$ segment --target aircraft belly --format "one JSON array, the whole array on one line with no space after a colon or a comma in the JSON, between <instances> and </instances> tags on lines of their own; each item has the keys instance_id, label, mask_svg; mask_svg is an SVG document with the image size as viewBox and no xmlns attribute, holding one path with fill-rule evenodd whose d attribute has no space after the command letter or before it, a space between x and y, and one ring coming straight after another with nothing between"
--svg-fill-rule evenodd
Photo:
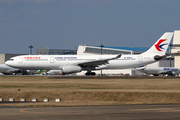
<instances>
[{"instance_id":1,"label":"aircraft belly","mask_svg":"<svg viewBox=\"0 0 180 120\"><path fill-rule=\"evenodd\" d=\"M145 65L151 62L152 61L152 63L156 61L151 60L145 60L142 62L140 62L134 59L135 60L131 60L117 59L119 60L115 60L109 61L109 64L107 64L107 68L110 69L122 69L131 68L139 66Z\"/></svg>"},{"instance_id":2,"label":"aircraft belly","mask_svg":"<svg viewBox=\"0 0 180 120\"><path fill-rule=\"evenodd\" d=\"M133 61L128 60L130 61L117 60L113 60L115 61L109 62L109 64L107 65L109 69L120 69L131 68L135 66ZM136 63L136 65L137 65L137 64Z\"/></svg>"},{"instance_id":3,"label":"aircraft belly","mask_svg":"<svg viewBox=\"0 0 180 120\"><path fill-rule=\"evenodd\" d=\"M108 69L108 66L106 65L102 65L94 68L96 69L94 70L104 69Z\"/></svg>"},{"instance_id":4,"label":"aircraft belly","mask_svg":"<svg viewBox=\"0 0 180 120\"><path fill-rule=\"evenodd\" d=\"M59 67L54 63L40 63L36 62L32 63L26 63L28 62L24 63L20 64L22 65L18 65L18 68L25 69L33 70L38 69L56 69Z\"/></svg>"},{"instance_id":5,"label":"aircraft belly","mask_svg":"<svg viewBox=\"0 0 180 120\"><path fill-rule=\"evenodd\" d=\"M119 60L113 60L115 61L110 61L108 65L107 63L108 68L111 69L122 69L126 67L127 67L127 63L129 63L128 66L130 65L130 62L127 61L127 62Z\"/></svg>"}]
</instances>

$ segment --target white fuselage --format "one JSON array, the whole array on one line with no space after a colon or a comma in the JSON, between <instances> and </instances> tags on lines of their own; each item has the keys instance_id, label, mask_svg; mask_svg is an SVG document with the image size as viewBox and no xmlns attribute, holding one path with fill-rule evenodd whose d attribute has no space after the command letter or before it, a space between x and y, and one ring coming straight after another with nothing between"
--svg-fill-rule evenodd
<instances>
[{"instance_id":1,"label":"white fuselage","mask_svg":"<svg viewBox=\"0 0 180 120\"><path fill-rule=\"evenodd\" d=\"M7 65L21 69L33 69L33 70L37 69L52 70L56 70L61 69L62 66L71 65L75 65L81 62L85 62L90 61L103 59L108 58L116 57L118 55L21 55L23 56L14 57L7 61L6 63ZM109 60L108 63L101 65L96 66L98 67L93 68L93 70L104 69L123 69L141 66L144 65L155 62L154 57L154 55L145 56L139 55L122 55L120 58L112 60ZM87 70L87 68L82 68L82 70Z\"/></svg>"},{"instance_id":2,"label":"white fuselage","mask_svg":"<svg viewBox=\"0 0 180 120\"><path fill-rule=\"evenodd\" d=\"M142 68L138 68L136 69L144 73L149 74L167 74L168 72L172 72L174 75L179 74L180 74L180 69L179 68L169 67L144 67L144 69Z\"/></svg>"}]
</instances>

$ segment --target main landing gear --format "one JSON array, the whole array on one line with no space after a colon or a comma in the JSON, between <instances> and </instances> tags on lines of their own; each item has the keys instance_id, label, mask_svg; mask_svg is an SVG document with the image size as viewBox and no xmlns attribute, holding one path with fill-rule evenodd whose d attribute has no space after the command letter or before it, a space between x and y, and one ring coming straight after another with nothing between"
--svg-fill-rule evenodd
<instances>
[{"instance_id":1,"label":"main landing gear","mask_svg":"<svg viewBox=\"0 0 180 120\"><path fill-rule=\"evenodd\" d=\"M95 76L97 74L94 72L88 71L84 74L87 76Z\"/></svg>"}]
</instances>

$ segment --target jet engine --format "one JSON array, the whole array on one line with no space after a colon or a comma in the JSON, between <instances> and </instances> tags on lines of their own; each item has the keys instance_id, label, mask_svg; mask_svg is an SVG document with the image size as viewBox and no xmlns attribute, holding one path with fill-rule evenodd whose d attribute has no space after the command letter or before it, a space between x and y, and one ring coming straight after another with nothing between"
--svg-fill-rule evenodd
<instances>
[{"instance_id":1,"label":"jet engine","mask_svg":"<svg viewBox=\"0 0 180 120\"><path fill-rule=\"evenodd\" d=\"M79 72L83 71L82 70L82 68L80 66L72 65L66 65L62 67L62 72L65 74L69 74Z\"/></svg>"},{"instance_id":2,"label":"jet engine","mask_svg":"<svg viewBox=\"0 0 180 120\"><path fill-rule=\"evenodd\" d=\"M46 73L48 74L52 74L51 75L53 74L60 75L62 74L62 70L50 70Z\"/></svg>"}]
</instances>

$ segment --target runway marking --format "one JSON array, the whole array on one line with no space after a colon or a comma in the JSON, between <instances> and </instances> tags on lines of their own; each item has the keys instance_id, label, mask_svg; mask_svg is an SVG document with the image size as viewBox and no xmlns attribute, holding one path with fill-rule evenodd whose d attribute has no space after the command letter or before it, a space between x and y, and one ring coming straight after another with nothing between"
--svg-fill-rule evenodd
<instances>
[{"instance_id":1,"label":"runway marking","mask_svg":"<svg viewBox=\"0 0 180 120\"><path fill-rule=\"evenodd\" d=\"M27 108L25 109L20 110L20 112L28 113L39 114L47 114L60 115L83 115L81 116L86 115L91 115L89 114L75 113L73 113L69 114L71 113L55 113L41 112L35 112L29 111L27 110L39 109L43 109L41 108ZM44 107L44 109L45 109L45 108Z\"/></svg>"},{"instance_id":2,"label":"runway marking","mask_svg":"<svg viewBox=\"0 0 180 120\"><path fill-rule=\"evenodd\" d=\"M34 110L39 109L47 109L45 108L25 108L27 109L22 109L19 111L24 113L31 114L47 114L51 115L49 114L54 115L64 115L73 116L77 116L77 115L81 116L92 115L90 116L95 115L104 116L109 115L116 116L120 114L121 113L114 113L116 114L113 113L109 114L95 113L90 114L88 113L82 113L84 114L80 113L68 113L70 112L66 113L57 113L43 112L34 112L30 110L36 109Z\"/></svg>"},{"instance_id":3,"label":"runway marking","mask_svg":"<svg viewBox=\"0 0 180 120\"><path fill-rule=\"evenodd\" d=\"M48 114L45 112L36 112L26 111L26 110L39 109L41 108L25 108L27 109L23 109L19 111L26 113L30 113L41 114Z\"/></svg>"},{"instance_id":4,"label":"runway marking","mask_svg":"<svg viewBox=\"0 0 180 120\"><path fill-rule=\"evenodd\" d=\"M180 110L179 110L175 108L155 108L153 109L130 109L130 111L151 111L164 112L180 112Z\"/></svg>"}]
</instances>

